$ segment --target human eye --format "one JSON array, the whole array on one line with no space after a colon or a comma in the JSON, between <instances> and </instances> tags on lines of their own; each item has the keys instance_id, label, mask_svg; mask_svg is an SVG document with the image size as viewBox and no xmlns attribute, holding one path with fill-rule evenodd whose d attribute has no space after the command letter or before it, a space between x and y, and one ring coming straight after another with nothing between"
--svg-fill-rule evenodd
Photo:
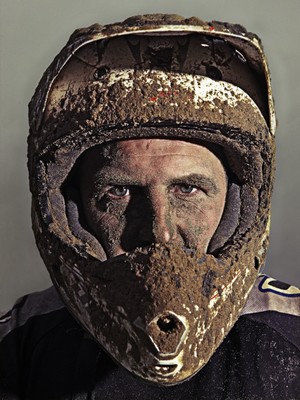
<instances>
[{"instance_id":1,"label":"human eye","mask_svg":"<svg viewBox=\"0 0 300 400\"><path fill-rule=\"evenodd\" d=\"M173 186L172 191L177 194L186 195L190 195L195 194L200 190L197 186L189 184L184 184L177 184Z\"/></svg>"},{"instance_id":2,"label":"human eye","mask_svg":"<svg viewBox=\"0 0 300 400\"><path fill-rule=\"evenodd\" d=\"M128 186L119 185L115 185L110 187L106 190L106 193L109 197L117 199L122 199L130 195L130 190Z\"/></svg>"}]
</instances>

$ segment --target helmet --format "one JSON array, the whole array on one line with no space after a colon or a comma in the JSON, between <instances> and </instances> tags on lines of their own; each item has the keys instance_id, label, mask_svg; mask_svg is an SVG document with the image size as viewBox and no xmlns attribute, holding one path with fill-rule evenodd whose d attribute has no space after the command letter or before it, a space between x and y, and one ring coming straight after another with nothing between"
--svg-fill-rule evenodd
<instances>
[{"instance_id":1,"label":"helmet","mask_svg":"<svg viewBox=\"0 0 300 400\"><path fill-rule=\"evenodd\" d=\"M238 318L265 258L269 234L270 201L274 170L274 135L276 124L268 67L259 39L240 26L217 22L207 23L195 18L156 14L133 17L123 22L105 26L95 25L75 32L44 74L29 105L30 131L28 142L28 162L32 200L32 221L38 247L55 285L72 314L116 361L138 377L162 385L174 385L189 378L205 365ZM134 138L176 138L220 146L226 160L229 183L225 209L219 226L210 244L208 254L201 254L193 249L178 248L171 245L154 244L108 260L100 242L86 229L80 218L80 202L74 181L74 171L81 155L93 146L116 140Z\"/></svg>"}]
</instances>

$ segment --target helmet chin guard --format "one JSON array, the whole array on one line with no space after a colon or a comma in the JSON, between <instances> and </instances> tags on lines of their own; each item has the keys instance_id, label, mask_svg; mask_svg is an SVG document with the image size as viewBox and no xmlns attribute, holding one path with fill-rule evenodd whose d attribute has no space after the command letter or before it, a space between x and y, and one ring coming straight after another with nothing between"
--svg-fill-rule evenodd
<instances>
[{"instance_id":1,"label":"helmet chin guard","mask_svg":"<svg viewBox=\"0 0 300 400\"><path fill-rule=\"evenodd\" d=\"M72 314L116 361L138 377L156 384L173 385L188 379L204 366L237 320L265 257L269 233L270 201L274 170L274 145L275 117L267 64L258 38L239 26L214 22L209 24L195 18L187 19L170 15L150 15L130 18L122 23L101 27L97 25L76 31L45 73L30 104L29 169L32 203L33 227L38 247L55 285ZM221 147L226 160L229 181L226 205L220 224L211 242L208 254L167 244L154 244L108 260L101 245L82 223L80 201L73 178L78 160L87 149L105 142L135 138L158 138L187 140Z\"/></svg>"},{"instance_id":2,"label":"helmet chin guard","mask_svg":"<svg viewBox=\"0 0 300 400\"><path fill-rule=\"evenodd\" d=\"M101 263L95 262L87 265L83 273L81 267L62 263L63 271L55 273L55 282L74 314L93 336L117 362L140 378L157 384L174 385L192 377L198 370L204 366L232 327L238 317L257 274L253 263L251 250L240 255L239 264L228 261L220 261L215 257L168 245L158 244L148 248L139 248L132 252Z\"/></svg>"}]
</instances>

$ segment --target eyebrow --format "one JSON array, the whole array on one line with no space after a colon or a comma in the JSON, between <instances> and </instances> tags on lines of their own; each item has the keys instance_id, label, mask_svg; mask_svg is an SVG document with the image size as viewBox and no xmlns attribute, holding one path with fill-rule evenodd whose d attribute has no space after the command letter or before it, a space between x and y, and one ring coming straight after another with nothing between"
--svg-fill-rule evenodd
<instances>
[{"instance_id":1,"label":"eyebrow","mask_svg":"<svg viewBox=\"0 0 300 400\"><path fill-rule=\"evenodd\" d=\"M109 172L104 170L103 170L96 175L96 185L122 185L127 186L140 185L140 182L136 180L136 181L131 177L125 174L123 174L118 170L116 168L116 173L115 173L110 170Z\"/></svg>"}]
</instances>

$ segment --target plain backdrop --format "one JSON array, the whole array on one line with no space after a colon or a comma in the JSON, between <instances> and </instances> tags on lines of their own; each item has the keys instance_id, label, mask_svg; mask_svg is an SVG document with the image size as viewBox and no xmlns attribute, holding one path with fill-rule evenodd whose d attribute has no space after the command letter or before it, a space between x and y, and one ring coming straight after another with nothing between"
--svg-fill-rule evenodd
<instances>
[{"instance_id":1,"label":"plain backdrop","mask_svg":"<svg viewBox=\"0 0 300 400\"><path fill-rule=\"evenodd\" d=\"M122 20L129 16L147 13L175 13L187 17L195 15L205 20L219 20L242 24L261 37L268 57L272 75L273 90L279 123L277 134L277 174L272 209L271 246L267 257L266 273L283 281L299 285L298 265L300 242L299 237L300 215L299 209L300 197L299 181L300 169L299 149L300 145L300 112L299 101L300 92L299 67L300 45L299 0L187 0L183 1L165 0L131 0L122 2L117 0L0 0L0 94L1 131L0 140L0 244L1 248L0 293L0 310L6 310L20 295L48 287L51 283L34 243L30 219L30 198L26 165L26 139L28 130L27 115L27 105L43 72L76 28L87 26L96 22L104 24Z\"/></svg>"}]
</instances>

